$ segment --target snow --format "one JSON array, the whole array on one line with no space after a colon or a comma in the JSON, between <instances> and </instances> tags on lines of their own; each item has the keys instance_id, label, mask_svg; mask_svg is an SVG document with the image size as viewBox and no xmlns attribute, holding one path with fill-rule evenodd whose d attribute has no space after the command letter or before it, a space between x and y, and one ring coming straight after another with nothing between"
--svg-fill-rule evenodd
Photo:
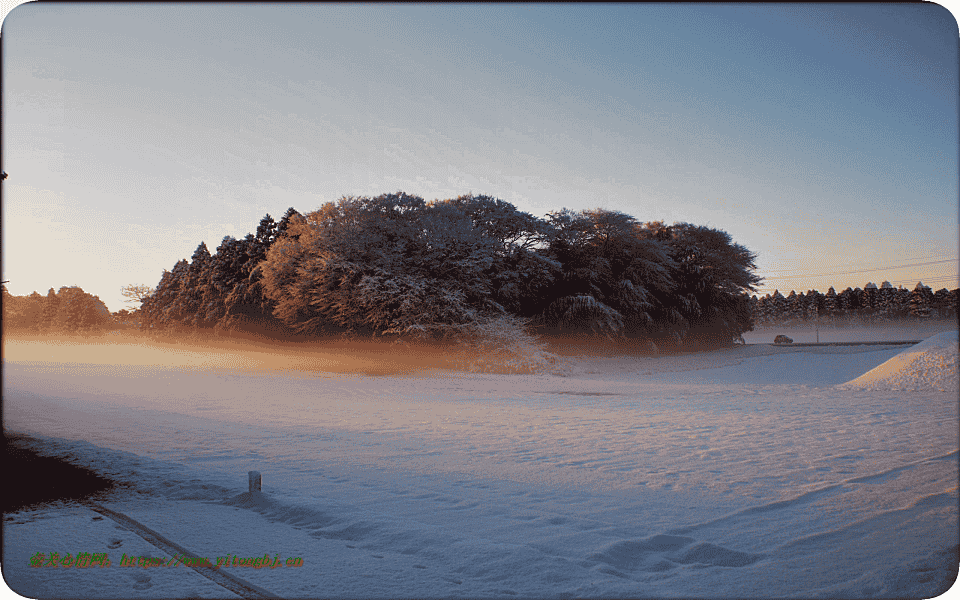
<instances>
[{"instance_id":1,"label":"snow","mask_svg":"<svg viewBox=\"0 0 960 600\"><path fill-rule=\"evenodd\" d=\"M847 384L850 388L919 390L931 388L945 391L960 388L958 380L958 331L952 331L936 335L902 352Z\"/></svg>"},{"instance_id":2,"label":"snow","mask_svg":"<svg viewBox=\"0 0 960 600\"><path fill-rule=\"evenodd\" d=\"M267 569L224 567L237 577L282 597L935 597L951 584L958 567L958 403L956 386L905 391L847 386L900 356L956 350L956 331L914 346L779 347L756 345L682 356L580 358L564 375L488 375L412 369L379 376L362 375L347 358L325 357L321 371L306 371L303 355L282 371L278 359L223 350L54 345L4 340L4 428L34 436L38 452L62 456L135 487L98 501L203 557L302 557L305 566ZM4 520L4 577L13 590L30 597L234 597L230 592L186 567L120 568L120 555L167 556L132 531L80 504L15 512ZM114 565L103 569L33 569L27 565L33 552L108 552ZM247 493L248 470L263 473L263 494Z\"/></svg>"}]
</instances>

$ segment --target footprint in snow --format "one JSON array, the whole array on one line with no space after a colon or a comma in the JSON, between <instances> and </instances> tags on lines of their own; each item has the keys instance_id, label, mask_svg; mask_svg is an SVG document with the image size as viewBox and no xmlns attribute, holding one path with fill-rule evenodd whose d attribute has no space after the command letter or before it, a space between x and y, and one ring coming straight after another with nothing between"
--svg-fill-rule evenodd
<instances>
[{"instance_id":1,"label":"footprint in snow","mask_svg":"<svg viewBox=\"0 0 960 600\"><path fill-rule=\"evenodd\" d=\"M150 576L143 573L136 572L131 575L135 582L131 587L137 590L144 590L148 589L153 586L150 580Z\"/></svg>"},{"instance_id":2,"label":"footprint in snow","mask_svg":"<svg viewBox=\"0 0 960 600\"><path fill-rule=\"evenodd\" d=\"M116 538L112 538L107 546L110 549L116 549L122 546L123 541L121 540L123 539Z\"/></svg>"},{"instance_id":3,"label":"footprint in snow","mask_svg":"<svg viewBox=\"0 0 960 600\"><path fill-rule=\"evenodd\" d=\"M689 537L669 535L657 535L641 540L624 540L608 545L601 551L590 555L583 564L589 568L601 563L605 565L596 567L599 571L620 576L624 571L661 572L676 568L681 565L688 565L693 568L720 567L744 567L763 559L763 554L753 554L729 549L710 543L701 543L691 546L695 539Z\"/></svg>"}]
</instances>

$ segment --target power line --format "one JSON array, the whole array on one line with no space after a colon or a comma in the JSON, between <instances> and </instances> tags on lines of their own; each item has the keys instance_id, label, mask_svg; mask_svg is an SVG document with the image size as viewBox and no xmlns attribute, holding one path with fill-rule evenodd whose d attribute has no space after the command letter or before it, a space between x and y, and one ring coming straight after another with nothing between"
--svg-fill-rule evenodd
<instances>
[{"instance_id":1,"label":"power line","mask_svg":"<svg viewBox=\"0 0 960 600\"><path fill-rule=\"evenodd\" d=\"M955 258L936 261L881 267L877 268L852 271L817 274L800 274L785 276L780 276L764 277L765 280L795 279L827 276L856 274L873 272L887 270L891 270L903 268L907 268L952 262L956 262L960 259Z\"/></svg>"},{"instance_id":2,"label":"power line","mask_svg":"<svg viewBox=\"0 0 960 600\"><path fill-rule=\"evenodd\" d=\"M915 261L925 261L929 259L940 259L943 255L942 251L939 253L925 256L905 258L905 257L900 259L912 262ZM779 268L777 269L769 269L769 272L785 273L789 273L806 270L802 268L798 269L785 269ZM841 268L856 266L856 263L848 263L846 264L837 266Z\"/></svg>"},{"instance_id":3,"label":"power line","mask_svg":"<svg viewBox=\"0 0 960 600\"><path fill-rule=\"evenodd\" d=\"M916 275L906 278L901 278L894 280L886 280L894 284L912 284L921 281L928 283L937 283L949 281L955 281L960 280L960 274L950 274L946 275L934 274L928 275ZM762 289L773 289L776 286L764 285L759 287Z\"/></svg>"}]
</instances>

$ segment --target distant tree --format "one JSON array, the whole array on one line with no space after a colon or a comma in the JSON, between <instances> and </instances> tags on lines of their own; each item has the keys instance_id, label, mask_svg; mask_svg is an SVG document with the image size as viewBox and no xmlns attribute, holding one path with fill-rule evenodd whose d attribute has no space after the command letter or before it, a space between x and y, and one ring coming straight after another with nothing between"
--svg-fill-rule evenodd
<instances>
[{"instance_id":1,"label":"distant tree","mask_svg":"<svg viewBox=\"0 0 960 600\"><path fill-rule=\"evenodd\" d=\"M786 298L786 316L788 321L790 322L799 320L802 313L802 308L800 298L793 289Z\"/></svg>"},{"instance_id":2,"label":"distant tree","mask_svg":"<svg viewBox=\"0 0 960 600\"><path fill-rule=\"evenodd\" d=\"M943 318L955 317L957 314L953 293L946 288L942 288L935 293L931 305L936 317Z\"/></svg>"},{"instance_id":3,"label":"distant tree","mask_svg":"<svg viewBox=\"0 0 960 600\"><path fill-rule=\"evenodd\" d=\"M834 288L831 285L824 297L822 315L830 319L834 319L839 315L840 309L838 300L838 296Z\"/></svg>"},{"instance_id":4,"label":"distant tree","mask_svg":"<svg viewBox=\"0 0 960 600\"><path fill-rule=\"evenodd\" d=\"M126 298L125 302L142 304L148 297L154 293L155 289L151 286L144 284L132 284L121 287L121 294Z\"/></svg>"},{"instance_id":5,"label":"distant tree","mask_svg":"<svg viewBox=\"0 0 960 600\"><path fill-rule=\"evenodd\" d=\"M147 298L141 307L141 326L146 329L160 330L177 328L184 325L187 316L184 312L184 306L181 295L186 286L186 277L189 265L186 260L180 260L171 271L164 270L163 274L154 294Z\"/></svg>"},{"instance_id":6,"label":"distant tree","mask_svg":"<svg viewBox=\"0 0 960 600\"><path fill-rule=\"evenodd\" d=\"M909 296L909 315L916 319L928 319L931 315L931 305L934 299L934 295L929 287L924 286L922 282L919 282Z\"/></svg>"},{"instance_id":7,"label":"distant tree","mask_svg":"<svg viewBox=\"0 0 960 600\"><path fill-rule=\"evenodd\" d=\"M49 288L47 296L44 299L42 307L37 324L37 330L41 332L48 332L55 329L55 324L60 305L60 300L53 288Z\"/></svg>"},{"instance_id":8,"label":"distant tree","mask_svg":"<svg viewBox=\"0 0 960 600\"><path fill-rule=\"evenodd\" d=\"M786 299L778 290L775 290L770 300L771 309L770 312L771 321L773 324L782 325L786 320L786 316L788 313L788 307Z\"/></svg>"},{"instance_id":9,"label":"distant tree","mask_svg":"<svg viewBox=\"0 0 960 600\"><path fill-rule=\"evenodd\" d=\"M837 294L837 303L838 311L840 316L847 316L849 311L851 311L854 307L854 293L852 288L848 286L845 290Z\"/></svg>"},{"instance_id":10,"label":"distant tree","mask_svg":"<svg viewBox=\"0 0 960 600\"><path fill-rule=\"evenodd\" d=\"M898 305L897 290L888 281L884 281L879 288L877 298L877 314L881 319L886 320L893 318L896 314L898 310Z\"/></svg>"},{"instance_id":11,"label":"distant tree","mask_svg":"<svg viewBox=\"0 0 960 600\"><path fill-rule=\"evenodd\" d=\"M114 324L109 311L99 298L86 293L78 285L68 287L61 287L57 294L58 304L58 309L51 328L53 331L76 334L91 333L101 330L111 328Z\"/></svg>"},{"instance_id":12,"label":"distant tree","mask_svg":"<svg viewBox=\"0 0 960 600\"><path fill-rule=\"evenodd\" d=\"M3 315L2 322L5 330L38 330L39 317L43 307L43 297L34 291L30 296L23 297L11 295L4 285L3 288Z\"/></svg>"},{"instance_id":13,"label":"distant tree","mask_svg":"<svg viewBox=\"0 0 960 600\"><path fill-rule=\"evenodd\" d=\"M862 296L860 312L867 320L872 322L876 319L880 307L879 292L878 288L874 282L869 282L865 285Z\"/></svg>"}]
</instances>

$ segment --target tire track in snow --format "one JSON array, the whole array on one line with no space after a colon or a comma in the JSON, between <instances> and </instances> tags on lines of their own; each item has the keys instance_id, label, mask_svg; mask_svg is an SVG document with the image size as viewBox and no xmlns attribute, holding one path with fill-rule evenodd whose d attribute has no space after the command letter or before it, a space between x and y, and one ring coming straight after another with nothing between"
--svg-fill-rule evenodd
<instances>
[{"instance_id":1,"label":"tire track in snow","mask_svg":"<svg viewBox=\"0 0 960 600\"><path fill-rule=\"evenodd\" d=\"M200 557L135 520L121 513L112 510L92 501L86 501L86 505L93 510L111 519L129 529L148 542L163 551L171 555L178 555L196 559ZM279 598L279 596L225 572L208 567L188 565L181 563L181 565L192 569L199 574L230 591L244 598Z\"/></svg>"}]
</instances>

